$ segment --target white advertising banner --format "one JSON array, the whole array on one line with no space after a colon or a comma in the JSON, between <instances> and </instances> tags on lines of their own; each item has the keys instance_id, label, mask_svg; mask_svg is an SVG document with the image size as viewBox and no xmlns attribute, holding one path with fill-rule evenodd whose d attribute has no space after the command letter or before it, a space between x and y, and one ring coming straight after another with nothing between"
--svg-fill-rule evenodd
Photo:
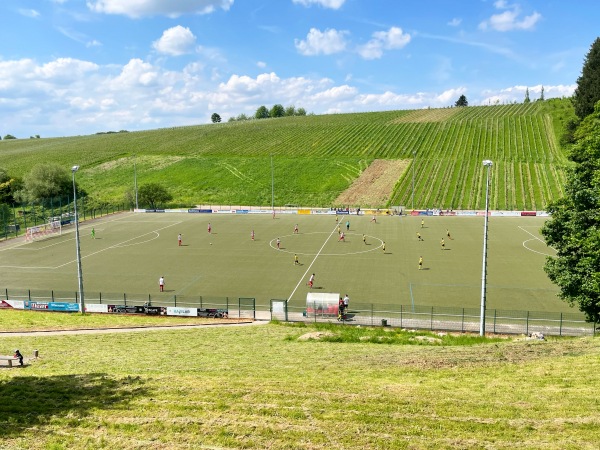
<instances>
[{"instance_id":1,"label":"white advertising banner","mask_svg":"<svg viewBox=\"0 0 600 450\"><path fill-rule=\"evenodd\" d=\"M104 304L91 304L87 303L86 302L85 307L86 312L101 313L108 313L108 305Z\"/></svg>"},{"instance_id":2,"label":"white advertising banner","mask_svg":"<svg viewBox=\"0 0 600 450\"><path fill-rule=\"evenodd\" d=\"M177 307L167 307L167 315L182 316L188 316L197 317L198 315L197 308Z\"/></svg>"}]
</instances>

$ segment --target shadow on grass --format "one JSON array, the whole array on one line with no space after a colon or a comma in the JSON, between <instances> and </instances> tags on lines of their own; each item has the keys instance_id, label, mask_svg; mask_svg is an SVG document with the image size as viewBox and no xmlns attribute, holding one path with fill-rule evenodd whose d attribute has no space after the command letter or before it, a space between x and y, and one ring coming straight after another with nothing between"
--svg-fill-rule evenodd
<instances>
[{"instance_id":1,"label":"shadow on grass","mask_svg":"<svg viewBox=\"0 0 600 450\"><path fill-rule=\"evenodd\" d=\"M89 410L108 408L127 408L130 400L136 397L148 395L148 391L140 377L129 376L121 379L116 379L101 373L96 374L49 376L45 377L31 376L18 376L0 382L0 436L17 436L33 427L47 423L56 418L86 417Z\"/></svg>"}]
</instances>

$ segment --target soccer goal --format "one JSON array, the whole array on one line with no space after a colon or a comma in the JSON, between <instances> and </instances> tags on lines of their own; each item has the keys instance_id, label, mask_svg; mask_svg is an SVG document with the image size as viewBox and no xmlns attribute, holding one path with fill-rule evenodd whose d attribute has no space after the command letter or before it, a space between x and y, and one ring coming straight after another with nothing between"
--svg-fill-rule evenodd
<instances>
[{"instance_id":1,"label":"soccer goal","mask_svg":"<svg viewBox=\"0 0 600 450\"><path fill-rule=\"evenodd\" d=\"M52 221L47 223L27 228L25 238L27 242L40 240L55 235L62 235L62 226L60 221Z\"/></svg>"}]
</instances>

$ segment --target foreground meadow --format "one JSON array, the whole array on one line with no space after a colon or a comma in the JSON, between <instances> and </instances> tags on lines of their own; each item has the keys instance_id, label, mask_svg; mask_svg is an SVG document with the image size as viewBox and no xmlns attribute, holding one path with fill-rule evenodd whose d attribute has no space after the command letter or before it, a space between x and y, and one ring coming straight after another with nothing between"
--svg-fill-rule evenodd
<instances>
[{"instance_id":1,"label":"foreground meadow","mask_svg":"<svg viewBox=\"0 0 600 450\"><path fill-rule=\"evenodd\" d=\"M27 358L39 349L39 358L29 360L24 368L0 369L0 448L42 449L105 449L269 448L275 449L388 448L596 448L600 433L600 410L595 388L600 383L600 346L595 338L528 341L521 339L482 340L478 337L455 337L351 327L319 329L274 323L257 326L231 326L109 334L0 336L0 350L5 354L18 347ZM328 340L298 340L300 336L317 331L332 333ZM55 315L48 315L49 327Z\"/></svg>"}]
</instances>

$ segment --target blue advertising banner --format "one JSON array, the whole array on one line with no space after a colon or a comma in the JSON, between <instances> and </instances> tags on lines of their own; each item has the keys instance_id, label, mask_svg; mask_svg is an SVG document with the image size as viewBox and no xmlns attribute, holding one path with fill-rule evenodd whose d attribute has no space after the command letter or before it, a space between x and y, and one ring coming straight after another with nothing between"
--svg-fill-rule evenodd
<instances>
[{"instance_id":1,"label":"blue advertising banner","mask_svg":"<svg viewBox=\"0 0 600 450\"><path fill-rule=\"evenodd\" d=\"M24 301L24 309L37 310L51 311L70 312L79 312L79 306L77 303L57 302L46 302L28 301Z\"/></svg>"},{"instance_id":2,"label":"blue advertising banner","mask_svg":"<svg viewBox=\"0 0 600 450\"><path fill-rule=\"evenodd\" d=\"M50 311L73 312L79 312L79 306L77 303L57 302L51 302L49 303L48 304L48 310Z\"/></svg>"},{"instance_id":3,"label":"blue advertising banner","mask_svg":"<svg viewBox=\"0 0 600 450\"><path fill-rule=\"evenodd\" d=\"M212 213L212 209L200 209L194 208L196 209L188 209L188 213Z\"/></svg>"}]
</instances>

